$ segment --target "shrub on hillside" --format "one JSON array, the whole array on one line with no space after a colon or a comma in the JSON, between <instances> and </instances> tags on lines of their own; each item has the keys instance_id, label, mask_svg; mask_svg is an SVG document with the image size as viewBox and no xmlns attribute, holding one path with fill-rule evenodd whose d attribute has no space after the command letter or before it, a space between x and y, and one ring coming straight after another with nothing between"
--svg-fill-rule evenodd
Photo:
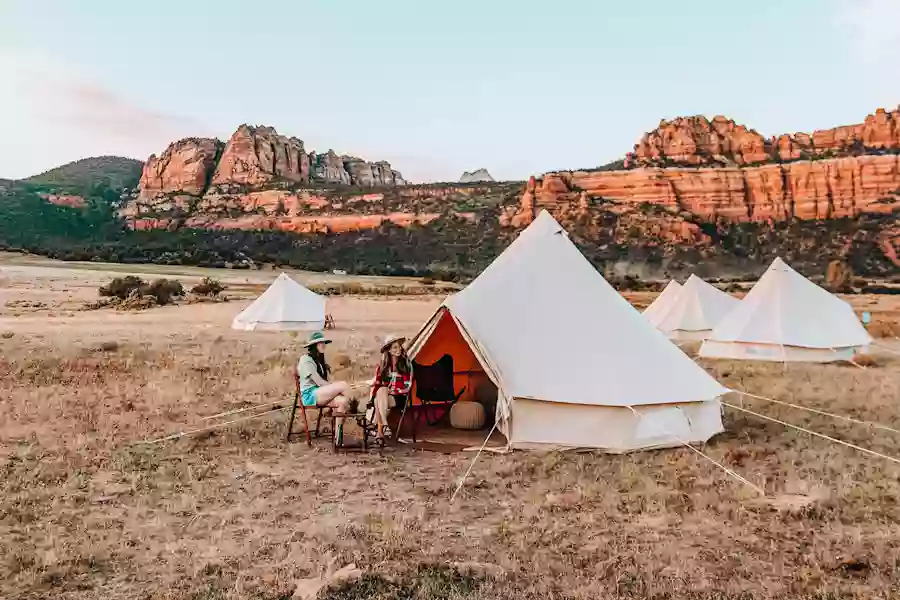
<instances>
[{"instance_id":1,"label":"shrub on hillside","mask_svg":"<svg viewBox=\"0 0 900 600\"><path fill-rule=\"evenodd\" d=\"M216 296L227 288L226 286L217 280L210 277L205 277L200 283L194 286L191 290L192 293L199 296Z\"/></svg>"}]
</instances>

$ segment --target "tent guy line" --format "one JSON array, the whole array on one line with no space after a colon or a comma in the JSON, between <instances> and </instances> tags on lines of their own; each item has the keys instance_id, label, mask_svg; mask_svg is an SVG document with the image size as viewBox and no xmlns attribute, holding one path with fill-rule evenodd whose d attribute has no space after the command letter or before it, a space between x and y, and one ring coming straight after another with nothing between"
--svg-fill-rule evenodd
<instances>
[{"instance_id":1,"label":"tent guy line","mask_svg":"<svg viewBox=\"0 0 900 600\"><path fill-rule=\"evenodd\" d=\"M252 406L227 411L207 416L201 418L201 420L211 420L245 412L267 406L271 406L273 410L277 408L285 408L285 406L283 405L271 403L261 403L263 404L251 405Z\"/></svg>"},{"instance_id":2,"label":"tent guy line","mask_svg":"<svg viewBox=\"0 0 900 600\"><path fill-rule=\"evenodd\" d=\"M848 442L789 423L751 410L722 401L723 405L736 410L795 429L802 432L828 440L854 449L868 454L888 460L895 463L900 464L900 459Z\"/></svg>"},{"instance_id":3,"label":"tent guy line","mask_svg":"<svg viewBox=\"0 0 900 600\"><path fill-rule=\"evenodd\" d=\"M754 394L739 390L731 390L737 393L752 398L760 399L779 404L833 418L880 429L891 432L896 434L900 434L900 430L875 422L857 419L852 417L835 414L817 409Z\"/></svg>"},{"instance_id":4,"label":"tent guy line","mask_svg":"<svg viewBox=\"0 0 900 600\"><path fill-rule=\"evenodd\" d=\"M879 344L872 342L874 343L870 344L878 348L883 351L900 356L900 351L895 350Z\"/></svg>"},{"instance_id":5,"label":"tent guy line","mask_svg":"<svg viewBox=\"0 0 900 600\"><path fill-rule=\"evenodd\" d=\"M288 408L283 405L267 402L237 409L227 411L207 416L202 417L201 420L210 420L244 412L267 406L271 406L273 408ZM371 385L371 381L364 381L349 384L351 390L357 390L365 386Z\"/></svg>"},{"instance_id":6,"label":"tent guy line","mask_svg":"<svg viewBox=\"0 0 900 600\"><path fill-rule=\"evenodd\" d=\"M458 483L450 498L450 503L452 503L468 477L480 456L497 427L498 421L495 420L494 424L466 471Z\"/></svg>"},{"instance_id":7,"label":"tent guy line","mask_svg":"<svg viewBox=\"0 0 900 600\"><path fill-rule=\"evenodd\" d=\"M133 445L145 444L150 445L181 438L186 436L204 432L229 425L250 420L277 412L285 410L290 407L284 406L279 408L275 408L267 411L238 419L216 424L206 427L173 434L160 438L152 440L141 440L133 443Z\"/></svg>"},{"instance_id":8,"label":"tent guy line","mask_svg":"<svg viewBox=\"0 0 900 600\"><path fill-rule=\"evenodd\" d=\"M763 489L731 469L720 463L697 448L688 442L681 439L673 431L668 432L676 439L680 441L682 444L708 461L721 468L724 472L738 481L752 488L761 496L765 497L766 493ZM639 419L643 416L632 405L628 407Z\"/></svg>"}]
</instances>

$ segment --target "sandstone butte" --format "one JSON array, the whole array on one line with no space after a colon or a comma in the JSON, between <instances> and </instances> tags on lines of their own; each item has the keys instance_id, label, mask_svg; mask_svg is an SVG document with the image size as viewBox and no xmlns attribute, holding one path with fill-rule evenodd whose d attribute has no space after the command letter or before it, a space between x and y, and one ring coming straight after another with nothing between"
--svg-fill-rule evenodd
<instances>
[{"instance_id":1,"label":"sandstone butte","mask_svg":"<svg viewBox=\"0 0 900 600\"><path fill-rule=\"evenodd\" d=\"M517 205L504 208L501 225L524 227L542 207L564 221L576 220L597 209L626 216L650 233L677 242L695 244L709 242L694 221L765 221L789 219L829 219L869 213L891 213L900 207L900 112L880 109L860 123L807 133L784 134L770 138L724 117L683 117L661 122L656 129L644 135L625 158L623 169L551 172L525 183ZM400 225L428 223L442 212L432 201L459 192L476 199L479 189L454 189L452 185L423 188L405 186L401 175L384 162L369 163L352 157L306 152L300 139L281 136L272 128L241 126L224 146L217 140L189 138L172 144L162 156L148 159L141 180L139 197L122 211L135 227L188 226L218 228L274 228L299 232L344 231L376 227L385 219ZM383 194L359 194L337 200L314 189L317 182L367 187L391 187L399 198L402 211L383 202ZM885 254L900 265L900 227L885 233L882 241ZM279 189L285 181L309 185L309 189ZM662 209L649 216L639 209L648 204ZM170 216L174 207L185 217L175 223ZM429 211L416 204L428 201Z\"/></svg>"}]
</instances>

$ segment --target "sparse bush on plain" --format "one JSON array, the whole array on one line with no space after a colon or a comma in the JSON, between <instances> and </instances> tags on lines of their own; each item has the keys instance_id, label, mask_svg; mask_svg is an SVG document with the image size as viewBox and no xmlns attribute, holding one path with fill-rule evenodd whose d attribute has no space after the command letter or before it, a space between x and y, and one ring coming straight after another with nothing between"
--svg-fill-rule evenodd
<instances>
[{"instance_id":1,"label":"sparse bush on plain","mask_svg":"<svg viewBox=\"0 0 900 600\"><path fill-rule=\"evenodd\" d=\"M205 277L202 281L191 289L191 293L200 296L216 296L226 289L226 286L219 281L211 277Z\"/></svg>"},{"instance_id":2,"label":"sparse bush on plain","mask_svg":"<svg viewBox=\"0 0 900 600\"><path fill-rule=\"evenodd\" d=\"M101 297L115 298L123 302L137 303L137 301L148 297L153 299L155 304L162 305L170 304L175 298L184 296L184 290L182 284L176 280L160 278L148 284L139 277L130 275L119 278L115 278L108 284L99 288L98 292Z\"/></svg>"},{"instance_id":3,"label":"sparse bush on plain","mask_svg":"<svg viewBox=\"0 0 900 600\"><path fill-rule=\"evenodd\" d=\"M175 280L161 279L157 279L147 286L141 289L141 294L154 297L157 303L161 305L170 304L174 298L184 296L184 292L182 284Z\"/></svg>"},{"instance_id":4,"label":"sparse bush on plain","mask_svg":"<svg viewBox=\"0 0 900 600\"><path fill-rule=\"evenodd\" d=\"M105 297L115 297L123 300L129 297L135 289L139 290L147 284L139 277L128 274L128 276L115 278L108 284L99 288L99 295Z\"/></svg>"}]
</instances>

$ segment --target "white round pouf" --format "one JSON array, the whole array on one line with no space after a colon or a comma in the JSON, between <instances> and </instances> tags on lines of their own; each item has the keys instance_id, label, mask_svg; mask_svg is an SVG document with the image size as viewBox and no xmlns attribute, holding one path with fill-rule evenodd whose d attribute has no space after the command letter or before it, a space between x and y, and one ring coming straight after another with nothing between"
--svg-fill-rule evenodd
<instances>
[{"instance_id":1,"label":"white round pouf","mask_svg":"<svg viewBox=\"0 0 900 600\"><path fill-rule=\"evenodd\" d=\"M483 405L477 402L471 401L462 401L454 404L450 411L450 418L451 426L457 429L470 430L476 430L482 428L485 424L485 411Z\"/></svg>"}]
</instances>

